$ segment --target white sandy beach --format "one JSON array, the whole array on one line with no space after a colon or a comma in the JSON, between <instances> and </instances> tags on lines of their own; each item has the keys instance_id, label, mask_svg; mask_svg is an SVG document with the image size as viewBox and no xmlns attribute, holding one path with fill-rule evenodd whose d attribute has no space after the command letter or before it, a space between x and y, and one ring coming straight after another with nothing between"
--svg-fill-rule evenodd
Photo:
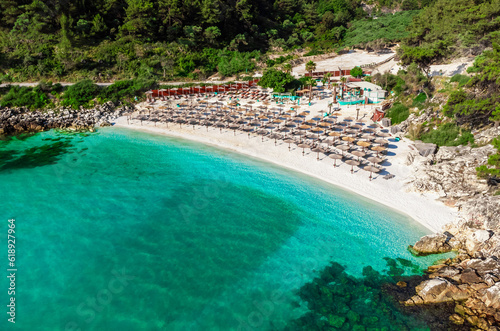
<instances>
[{"instance_id":1,"label":"white sandy beach","mask_svg":"<svg viewBox=\"0 0 500 331\"><path fill-rule=\"evenodd\" d=\"M390 138L389 153L383 167L396 177L388 180L384 179L382 174L374 174L374 179L369 182L369 173L355 166L355 172L351 175L349 166L337 160L337 167L333 168L333 160L320 153L320 161L316 160L317 153L306 150L306 154L302 157L302 150L292 143L290 152L287 144L280 140L276 147L274 141L265 137L262 143L261 136L251 133L249 138L247 133L237 131L235 136L232 130L224 129L220 132L219 128L200 126L184 125L180 128L179 124L169 123L157 123L155 127L152 122L133 120L128 124L126 117L121 117L114 122L116 126L166 135L195 141L220 147L261 159L309 175L351 191L404 213L434 232L439 231L442 226L456 219L456 210L434 200L438 197L431 194L422 195L412 192L406 192L404 183L410 174L410 168L405 163L410 147L410 142L404 139L398 142ZM326 108L327 100L321 100L309 107L303 106L302 110L308 109L315 115ZM344 116L355 116L355 107L343 107L342 112ZM361 106L360 116L370 113L373 106L364 108Z\"/></svg>"}]
</instances>

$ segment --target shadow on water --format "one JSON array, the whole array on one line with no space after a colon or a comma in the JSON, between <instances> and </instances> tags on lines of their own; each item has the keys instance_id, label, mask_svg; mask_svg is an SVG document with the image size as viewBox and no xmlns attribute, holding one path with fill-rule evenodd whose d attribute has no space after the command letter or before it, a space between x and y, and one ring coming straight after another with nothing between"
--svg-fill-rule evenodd
<instances>
[{"instance_id":1,"label":"shadow on water","mask_svg":"<svg viewBox=\"0 0 500 331\"><path fill-rule=\"evenodd\" d=\"M384 258L388 268L381 273L369 266L365 267L361 277L355 277L345 272L345 267L334 261L323 270L319 276L299 289L299 296L302 302L306 303L308 311L300 317L288 323L284 330L288 331L297 330L365 330L369 328L380 330L469 330L469 326L452 324L447 317L454 313L454 304L444 304L428 306L408 307L401 304L415 294L414 287L428 277L419 275L421 271L418 266L409 260L398 258ZM408 273L414 276L403 276ZM301 306L298 301L296 305Z\"/></svg>"},{"instance_id":2,"label":"shadow on water","mask_svg":"<svg viewBox=\"0 0 500 331\"><path fill-rule=\"evenodd\" d=\"M61 131L56 133L56 137L41 138L38 144L31 139L39 136L39 133L28 133L6 138L0 141L0 172L11 170L33 168L55 164L60 158L64 154L75 151L73 142L75 137L85 137L90 134L72 133ZM30 147L26 146L28 143Z\"/></svg>"}]
</instances>

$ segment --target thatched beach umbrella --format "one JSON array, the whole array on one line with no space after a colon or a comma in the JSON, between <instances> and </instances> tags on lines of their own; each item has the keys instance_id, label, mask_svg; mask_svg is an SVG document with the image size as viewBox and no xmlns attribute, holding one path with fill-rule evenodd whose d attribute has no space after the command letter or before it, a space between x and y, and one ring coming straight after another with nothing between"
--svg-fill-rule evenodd
<instances>
[{"instance_id":1,"label":"thatched beach umbrella","mask_svg":"<svg viewBox=\"0 0 500 331\"><path fill-rule=\"evenodd\" d=\"M358 141L357 144L358 145L364 148L365 149L369 147L372 144L366 141Z\"/></svg>"},{"instance_id":2,"label":"thatched beach umbrella","mask_svg":"<svg viewBox=\"0 0 500 331\"><path fill-rule=\"evenodd\" d=\"M380 163L384 161L384 159L376 157L368 157L367 160L372 163L375 164L376 164Z\"/></svg>"},{"instance_id":3,"label":"thatched beach umbrella","mask_svg":"<svg viewBox=\"0 0 500 331\"><path fill-rule=\"evenodd\" d=\"M352 144L355 140L355 138L347 136L348 137L342 137L342 140L346 141L350 144Z\"/></svg>"},{"instance_id":4,"label":"thatched beach umbrella","mask_svg":"<svg viewBox=\"0 0 500 331\"><path fill-rule=\"evenodd\" d=\"M284 136L286 139L286 134L290 132L290 129L289 129L285 127L283 128L282 128L278 130L280 133L284 133L285 134Z\"/></svg>"},{"instance_id":5,"label":"thatched beach umbrella","mask_svg":"<svg viewBox=\"0 0 500 331\"><path fill-rule=\"evenodd\" d=\"M319 153L325 153L327 152L323 149L319 147L316 147L312 149L313 152L317 152L317 160L319 160Z\"/></svg>"},{"instance_id":6,"label":"thatched beach umbrella","mask_svg":"<svg viewBox=\"0 0 500 331\"><path fill-rule=\"evenodd\" d=\"M382 138L378 138L373 141L376 143L382 145L386 145L390 142L387 140Z\"/></svg>"},{"instance_id":7,"label":"thatched beach umbrella","mask_svg":"<svg viewBox=\"0 0 500 331\"><path fill-rule=\"evenodd\" d=\"M334 163L333 166L336 167L336 160L341 160L343 157L343 155L337 154L331 154L328 156L332 159L334 159Z\"/></svg>"},{"instance_id":8,"label":"thatched beach umbrella","mask_svg":"<svg viewBox=\"0 0 500 331\"><path fill-rule=\"evenodd\" d=\"M310 145L302 143L301 143L297 145L298 147L303 149L302 153L303 155L304 156L305 151L304 153L305 148L310 148Z\"/></svg>"},{"instance_id":9,"label":"thatched beach umbrella","mask_svg":"<svg viewBox=\"0 0 500 331\"><path fill-rule=\"evenodd\" d=\"M370 172L370 176L369 178L371 182L372 177L372 173L378 173L380 170L381 169L373 166L367 166L363 168L365 171L369 171Z\"/></svg>"},{"instance_id":10,"label":"thatched beach umbrella","mask_svg":"<svg viewBox=\"0 0 500 331\"><path fill-rule=\"evenodd\" d=\"M324 121L319 123L318 122L317 126L323 128L327 128L331 127L331 123L328 123Z\"/></svg>"},{"instance_id":11,"label":"thatched beach umbrella","mask_svg":"<svg viewBox=\"0 0 500 331\"><path fill-rule=\"evenodd\" d=\"M345 161L346 164L351 165L351 175L353 172L353 168L354 166L358 166L360 163L358 161L352 160L349 160Z\"/></svg>"},{"instance_id":12,"label":"thatched beach umbrella","mask_svg":"<svg viewBox=\"0 0 500 331\"><path fill-rule=\"evenodd\" d=\"M267 130L263 129L260 129L255 132L260 135L261 135L261 140L263 143L264 139L264 136L268 134L269 132Z\"/></svg>"},{"instance_id":13,"label":"thatched beach umbrella","mask_svg":"<svg viewBox=\"0 0 500 331\"><path fill-rule=\"evenodd\" d=\"M294 143L295 141L291 139L286 139L285 138L284 143L288 143L289 144L288 148L290 152L291 149L291 143Z\"/></svg>"},{"instance_id":14,"label":"thatched beach umbrella","mask_svg":"<svg viewBox=\"0 0 500 331\"><path fill-rule=\"evenodd\" d=\"M339 136L340 138L341 134L340 132L331 132L327 135L334 137L334 142Z\"/></svg>"},{"instance_id":15,"label":"thatched beach umbrella","mask_svg":"<svg viewBox=\"0 0 500 331\"><path fill-rule=\"evenodd\" d=\"M254 127L250 126L245 126L241 128L243 129L242 130L248 133L248 138L250 138L250 133L254 131L255 130Z\"/></svg>"},{"instance_id":16,"label":"thatched beach umbrella","mask_svg":"<svg viewBox=\"0 0 500 331\"><path fill-rule=\"evenodd\" d=\"M277 139L281 139L281 135L274 133L270 135L269 134L268 138L273 139L274 139L274 143L276 147L277 144Z\"/></svg>"},{"instance_id":17,"label":"thatched beach umbrella","mask_svg":"<svg viewBox=\"0 0 500 331\"><path fill-rule=\"evenodd\" d=\"M364 135L363 133L361 137L366 140L368 141L376 139L376 138L377 137L372 134L365 133Z\"/></svg>"},{"instance_id":18,"label":"thatched beach umbrella","mask_svg":"<svg viewBox=\"0 0 500 331\"><path fill-rule=\"evenodd\" d=\"M360 158L365 156L366 154L365 152L361 151L354 151L350 153L358 157L358 161L360 161Z\"/></svg>"},{"instance_id":19,"label":"thatched beach umbrella","mask_svg":"<svg viewBox=\"0 0 500 331\"><path fill-rule=\"evenodd\" d=\"M386 149L385 147L381 146L376 146L371 148L372 150L377 152L377 156L379 156L379 153L385 151Z\"/></svg>"},{"instance_id":20,"label":"thatched beach umbrella","mask_svg":"<svg viewBox=\"0 0 500 331\"><path fill-rule=\"evenodd\" d=\"M346 145L339 145L337 146L336 147L336 148L342 151L342 157L345 150L346 151L350 149L350 147Z\"/></svg>"},{"instance_id":21,"label":"thatched beach umbrella","mask_svg":"<svg viewBox=\"0 0 500 331\"><path fill-rule=\"evenodd\" d=\"M226 126L227 125L223 122L220 121L218 122L214 125L220 129L220 133L222 133L222 128L225 128Z\"/></svg>"},{"instance_id":22,"label":"thatched beach umbrella","mask_svg":"<svg viewBox=\"0 0 500 331\"><path fill-rule=\"evenodd\" d=\"M317 139L319 139L319 135L322 133L324 133L324 130L321 128L318 127L314 128L310 131L317 135Z\"/></svg>"},{"instance_id":23,"label":"thatched beach umbrella","mask_svg":"<svg viewBox=\"0 0 500 331\"><path fill-rule=\"evenodd\" d=\"M233 124L235 123L231 124L228 126L228 127L233 130L234 136L236 131L240 126L237 124Z\"/></svg>"},{"instance_id":24,"label":"thatched beach umbrella","mask_svg":"<svg viewBox=\"0 0 500 331\"><path fill-rule=\"evenodd\" d=\"M189 122L189 125L190 123L193 127L193 131L195 129L195 125L198 124L199 124L199 120L195 119L191 119Z\"/></svg>"},{"instance_id":25,"label":"thatched beach umbrella","mask_svg":"<svg viewBox=\"0 0 500 331\"><path fill-rule=\"evenodd\" d=\"M296 124L292 122L289 122L285 124L285 128L286 127L293 130L293 129L297 127L297 125Z\"/></svg>"}]
</instances>

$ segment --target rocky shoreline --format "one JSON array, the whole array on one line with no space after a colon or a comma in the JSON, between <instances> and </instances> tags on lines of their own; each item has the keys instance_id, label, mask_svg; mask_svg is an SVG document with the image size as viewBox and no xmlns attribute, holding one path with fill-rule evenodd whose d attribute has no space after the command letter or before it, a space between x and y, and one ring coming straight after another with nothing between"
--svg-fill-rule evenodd
<instances>
[{"instance_id":1,"label":"rocky shoreline","mask_svg":"<svg viewBox=\"0 0 500 331\"><path fill-rule=\"evenodd\" d=\"M440 195L440 200L451 207L457 207L459 211L459 220L443 227L443 232L423 237L413 246L409 248L416 255L435 254L452 251L458 252L456 257L428 268L426 279L414 288L415 293L411 299L401 302L407 306L419 306L423 308L438 304L454 304L454 312L447 318L456 325L478 330L500 330L500 195L493 195L494 191L500 189L499 185L477 178L475 167L486 164L488 156L497 151L491 144L475 148L466 146L452 147L441 147L436 153L423 157L417 150L408 155L407 165L413 168L413 176L407 182L408 190L422 193L431 191ZM484 144L500 134L500 128L491 128L475 135L477 142Z\"/></svg>"},{"instance_id":2,"label":"rocky shoreline","mask_svg":"<svg viewBox=\"0 0 500 331\"><path fill-rule=\"evenodd\" d=\"M77 110L62 108L54 110L40 111L32 111L22 108L0 108L0 136L5 136L14 135L31 132L38 132L58 128L64 129L93 131L96 126L109 126L112 121L126 113L130 113L134 110L133 106L117 105L111 102L107 102L94 108Z\"/></svg>"}]
</instances>

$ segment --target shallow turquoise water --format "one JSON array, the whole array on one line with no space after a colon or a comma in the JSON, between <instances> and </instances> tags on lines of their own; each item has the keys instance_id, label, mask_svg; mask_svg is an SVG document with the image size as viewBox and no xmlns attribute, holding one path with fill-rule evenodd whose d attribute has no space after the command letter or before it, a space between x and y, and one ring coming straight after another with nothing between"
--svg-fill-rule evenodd
<instances>
[{"instance_id":1,"label":"shallow turquoise water","mask_svg":"<svg viewBox=\"0 0 500 331\"><path fill-rule=\"evenodd\" d=\"M386 267L383 257L404 257L423 267L436 258L412 258L405 248L428 231L407 217L368 200L292 171L227 151L195 143L116 128L107 128L90 135L66 135L51 131L20 140L0 142L0 241L5 270L7 266L6 232L9 218L16 218L17 305L15 326L7 322L7 316L0 323L0 329L37 330L261 330L281 328L289 319L299 316L305 310L298 303L296 291L333 260L347 266L347 272L357 276L367 264L380 271ZM2 276L0 283L2 302L7 302L7 280ZM45 150L33 147L46 146Z\"/></svg>"}]
</instances>

